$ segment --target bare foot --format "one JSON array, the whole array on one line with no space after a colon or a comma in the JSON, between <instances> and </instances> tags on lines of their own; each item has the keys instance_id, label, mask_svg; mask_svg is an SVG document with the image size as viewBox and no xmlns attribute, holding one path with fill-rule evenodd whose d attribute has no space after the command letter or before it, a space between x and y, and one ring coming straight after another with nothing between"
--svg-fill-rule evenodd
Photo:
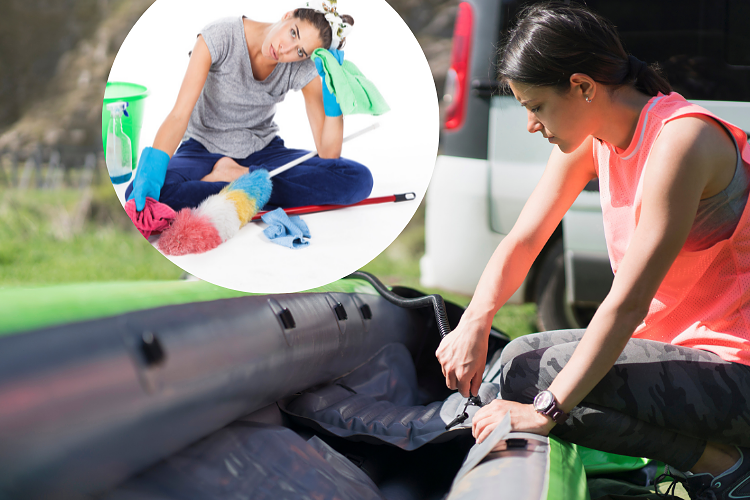
<instances>
[{"instance_id":1,"label":"bare foot","mask_svg":"<svg viewBox=\"0 0 750 500\"><path fill-rule=\"evenodd\" d=\"M740 456L738 450L733 446L718 443L708 442L702 455L696 464L691 468L691 472L696 473L709 473L716 476L730 468L739 460Z\"/></svg>"},{"instance_id":2,"label":"bare foot","mask_svg":"<svg viewBox=\"0 0 750 500\"><path fill-rule=\"evenodd\" d=\"M249 171L248 168L240 165L232 159L228 157L224 157L216 162L211 173L202 178L201 180L207 182L232 182Z\"/></svg>"}]
</instances>

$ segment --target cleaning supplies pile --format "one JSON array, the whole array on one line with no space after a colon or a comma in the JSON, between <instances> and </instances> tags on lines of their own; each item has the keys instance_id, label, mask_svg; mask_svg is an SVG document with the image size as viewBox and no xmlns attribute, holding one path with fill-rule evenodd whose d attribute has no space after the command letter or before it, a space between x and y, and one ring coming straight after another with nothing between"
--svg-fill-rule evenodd
<instances>
[{"instance_id":1,"label":"cleaning supplies pile","mask_svg":"<svg viewBox=\"0 0 750 500\"><path fill-rule=\"evenodd\" d=\"M165 255L176 256L206 252L215 248L232 237L257 214L270 199L272 188L271 178L284 172L315 156L317 152L313 151L271 172L261 169L245 174L227 186L220 192L207 198L196 209L184 208L178 213L170 227L163 231L157 246ZM299 248L304 246L302 238L304 234L289 234L293 236L291 248ZM378 127L376 123L343 139L346 142ZM295 238L298 244L294 245Z\"/></svg>"}]
</instances>

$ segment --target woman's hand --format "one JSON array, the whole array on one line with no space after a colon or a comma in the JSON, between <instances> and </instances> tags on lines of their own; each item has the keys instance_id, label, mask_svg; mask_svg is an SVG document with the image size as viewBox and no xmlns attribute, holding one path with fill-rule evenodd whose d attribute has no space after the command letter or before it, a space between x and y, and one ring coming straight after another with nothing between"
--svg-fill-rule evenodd
<instances>
[{"instance_id":1,"label":"woman's hand","mask_svg":"<svg viewBox=\"0 0 750 500\"><path fill-rule=\"evenodd\" d=\"M146 203L146 198L150 197L158 202L160 196L160 192L164 183L170 156L165 152L152 147L146 147L141 154L136 172L135 178L132 184L133 188L126 200L135 199L136 211L140 212L144 210Z\"/></svg>"},{"instance_id":2,"label":"woman's hand","mask_svg":"<svg viewBox=\"0 0 750 500\"><path fill-rule=\"evenodd\" d=\"M502 420L506 413L510 412L511 418L511 430L518 432L527 432L547 436L556 423L551 418L537 412L532 405L497 399L483 407L476 412L472 420L472 433L478 444L485 440Z\"/></svg>"},{"instance_id":3,"label":"woman's hand","mask_svg":"<svg viewBox=\"0 0 750 500\"><path fill-rule=\"evenodd\" d=\"M322 93L324 105L325 115L329 117L337 117L342 115L342 111L335 96L328 87L326 80L327 73L323 62L319 57L314 60L318 73L322 79ZM340 66L344 59L344 51L334 49L329 51L334 57Z\"/></svg>"},{"instance_id":4,"label":"woman's hand","mask_svg":"<svg viewBox=\"0 0 750 500\"><path fill-rule=\"evenodd\" d=\"M481 319L470 319L468 309L461 320L457 328L442 340L436 354L438 360L441 364L447 387L453 390L458 389L462 396L467 397L477 394L480 387L485 366L488 348L488 339L491 323Z\"/></svg>"},{"instance_id":5,"label":"woman's hand","mask_svg":"<svg viewBox=\"0 0 750 500\"><path fill-rule=\"evenodd\" d=\"M319 158L330 159L339 158L342 148L344 123L342 111L334 95L329 91L325 79L325 69L319 58L315 59L316 68L321 76L321 79L314 79L302 89L308 117L318 153ZM340 65L343 60L343 51L337 51L333 54Z\"/></svg>"}]
</instances>

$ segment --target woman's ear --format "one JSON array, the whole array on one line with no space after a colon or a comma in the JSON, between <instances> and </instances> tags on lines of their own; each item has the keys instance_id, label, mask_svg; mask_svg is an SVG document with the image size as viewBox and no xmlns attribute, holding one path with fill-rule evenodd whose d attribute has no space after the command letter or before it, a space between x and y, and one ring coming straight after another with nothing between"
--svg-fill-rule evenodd
<instances>
[{"instance_id":1,"label":"woman's ear","mask_svg":"<svg viewBox=\"0 0 750 500\"><path fill-rule=\"evenodd\" d=\"M570 76L571 89L574 93L575 96L588 97L593 100L597 86L595 81L587 75L582 73L575 73Z\"/></svg>"},{"instance_id":2,"label":"woman's ear","mask_svg":"<svg viewBox=\"0 0 750 500\"><path fill-rule=\"evenodd\" d=\"M283 15L282 20L286 20L291 19L294 15L294 11L290 11L288 12Z\"/></svg>"}]
</instances>

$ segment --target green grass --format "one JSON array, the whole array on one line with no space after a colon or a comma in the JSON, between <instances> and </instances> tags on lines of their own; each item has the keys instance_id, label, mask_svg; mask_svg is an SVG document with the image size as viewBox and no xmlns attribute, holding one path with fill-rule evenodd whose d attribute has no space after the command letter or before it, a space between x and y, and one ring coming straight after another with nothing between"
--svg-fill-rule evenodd
<instances>
[{"instance_id":1,"label":"green grass","mask_svg":"<svg viewBox=\"0 0 750 500\"><path fill-rule=\"evenodd\" d=\"M90 203L85 203L85 193L77 189L65 188L54 190L28 190L22 191L0 188L0 287L97 281L174 280L183 275L183 271L153 249L133 226L121 207L108 181L104 180L90 190ZM422 287L419 282L419 260L424 253L424 209L423 205L400 236L379 256L363 268L379 277L385 284L411 287L426 293L440 293L447 300L462 306L469 304L470 297L443 290ZM494 325L514 337L537 331L535 305L527 304L519 306L504 306L495 318ZM84 204L88 206L84 217L77 216Z\"/></svg>"},{"instance_id":2,"label":"green grass","mask_svg":"<svg viewBox=\"0 0 750 500\"><path fill-rule=\"evenodd\" d=\"M169 280L179 278L184 272L155 251L133 226L119 204L110 186L96 186L91 193L91 201L86 217L81 218L77 227L76 215L82 198L82 191L70 189L50 191L33 190L21 191L4 189L0 190L0 286L8 286L99 281L143 280Z\"/></svg>"}]
</instances>

